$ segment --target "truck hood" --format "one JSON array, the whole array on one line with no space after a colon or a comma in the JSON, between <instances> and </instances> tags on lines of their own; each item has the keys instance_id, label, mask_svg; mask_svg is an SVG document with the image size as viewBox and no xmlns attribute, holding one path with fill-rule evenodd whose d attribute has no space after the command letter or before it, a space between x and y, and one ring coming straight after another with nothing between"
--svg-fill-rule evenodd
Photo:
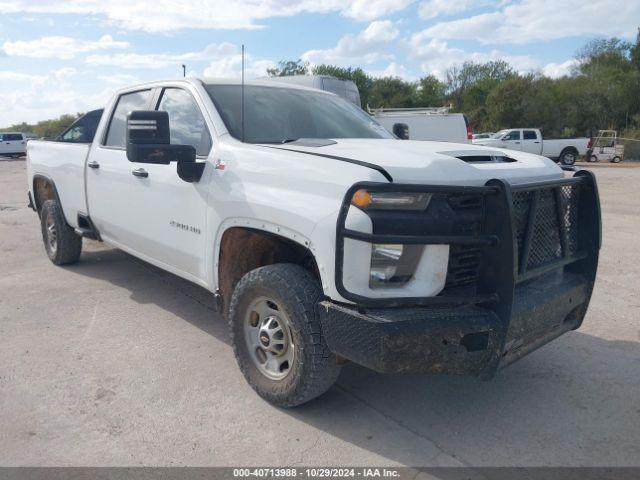
<instances>
[{"instance_id":1,"label":"truck hood","mask_svg":"<svg viewBox=\"0 0 640 480\"><path fill-rule=\"evenodd\" d=\"M478 146L487 146L500 148L503 144L503 142L499 139L489 138L485 138L487 139L481 139L475 140L473 141L473 145Z\"/></svg>"},{"instance_id":2,"label":"truck hood","mask_svg":"<svg viewBox=\"0 0 640 480\"><path fill-rule=\"evenodd\" d=\"M564 173L555 163L545 157L506 149L490 148L474 145L439 142L384 139L335 139L333 143L319 141L316 145L309 146L311 142L294 142L276 147L283 149L304 153L359 161L379 166L388 172L395 183L410 183L452 185L483 185L487 180L495 178L505 179L514 184L562 178ZM490 157L500 157L508 161L495 161Z\"/></svg>"}]
</instances>

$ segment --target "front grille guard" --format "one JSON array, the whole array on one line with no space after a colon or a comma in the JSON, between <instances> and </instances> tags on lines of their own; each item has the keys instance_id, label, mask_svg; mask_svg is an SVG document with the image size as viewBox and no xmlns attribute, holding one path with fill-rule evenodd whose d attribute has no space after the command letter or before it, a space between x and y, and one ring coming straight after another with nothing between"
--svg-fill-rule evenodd
<instances>
[{"instance_id":1,"label":"front grille guard","mask_svg":"<svg viewBox=\"0 0 640 480\"><path fill-rule=\"evenodd\" d=\"M343 298L365 308L444 306L470 304L488 304L501 318L509 318L513 302L515 288L518 284L560 268L566 268L581 274L592 286L595 276L601 239L600 204L594 175L590 171L582 170L570 178L526 184L512 185L505 180L494 179L479 187L418 185L364 182L353 185L346 193L337 220L335 280L337 290ZM370 243L419 244L447 244L453 246L475 247L481 250L481 259L477 274L477 284L473 295L450 294L446 289L437 296L415 297L374 298L350 292L343 283L344 246L346 238ZM483 200L484 212L480 235L433 235L369 234L345 228L352 195L361 188L378 192L422 192L448 194L452 196L480 196Z\"/></svg>"}]
</instances>

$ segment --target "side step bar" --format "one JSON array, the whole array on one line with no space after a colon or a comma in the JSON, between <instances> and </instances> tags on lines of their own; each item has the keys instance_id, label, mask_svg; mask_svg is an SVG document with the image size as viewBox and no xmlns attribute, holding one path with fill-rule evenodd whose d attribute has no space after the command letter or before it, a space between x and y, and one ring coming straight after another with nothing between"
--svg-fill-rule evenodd
<instances>
[{"instance_id":1,"label":"side step bar","mask_svg":"<svg viewBox=\"0 0 640 480\"><path fill-rule=\"evenodd\" d=\"M78 213L78 227L74 229L75 233L83 237L92 239L102 241L99 233L89 216Z\"/></svg>"}]
</instances>

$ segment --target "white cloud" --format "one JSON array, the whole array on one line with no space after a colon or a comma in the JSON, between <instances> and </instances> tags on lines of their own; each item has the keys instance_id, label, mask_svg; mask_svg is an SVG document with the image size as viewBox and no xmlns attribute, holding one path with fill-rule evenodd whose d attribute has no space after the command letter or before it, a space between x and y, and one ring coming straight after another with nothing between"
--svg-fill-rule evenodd
<instances>
[{"instance_id":1,"label":"white cloud","mask_svg":"<svg viewBox=\"0 0 640 480\"><path fill-rule=\"evenodd\" d=\"M395 12L403 10L413 3L414 0L356 0L349 2L344 2L345 7L342 13L345 16L359 20L368 21L383 17Z\"/></svg>"},{"instance_id":2,"label":"white cloud","mask_svg":"<svg viewBox=\"0 0 640 480\"><path fill-rule=\"evenodd\" d=\"M485 6L492 3L495 5L496 2L492 2L489 0L459 0L455 1L449 0L424 0L419 4L418 11L420 18L425 19L429 19L444 15L451 15L460 13L471 9Z\"/></svg>"},{"instance_id":3,"label":"white cloud","mask_svg":"<svg viewBox=\"0 0 640 480\"><path fill-rule=\"evenodd\" d=\"M130 85L141 82L140 78L136 76L128 74L113 74L109 75L100 75L96 78L111 85L122 86Z\"/></svg>"},{"instance_id":4,"label":"white cloud","mask_svg":"<svg viewBox=\"0 0 640 480\"><path fill-rule=\"evenodd\" d=\"M94 15L104 18L110 23L129 30L142 30L151 32L172 31L188 28L225 29L256 28L261 20L281 16L290 16L300 13L318 13L337 12L344 16L362 21L369 21L404 9L415 0L239 0L235 1L219 0L200 0L196 2L178 2L174 0L53 0L41 1L19 0L0 0L0 11L7 13L39 14L58 13Z\"/></svg>"},{"instance_id":5,"label":"white cloud","mask_svg":"<svg viewBox=\"0 0 640 480\"><path fill-rule=\"evenodd\" d=\"M219 44L210 44L203 51L174 54L164 53L141 54L137 53L97 54L87 56L86 63L93 66L111 66L120 68L135 69L159 69L171 66L179 67L183 63L193 61L212 60L218 60L237 53L238 49L235 45L226 42Z\"/></svg>"},{"instance_id":6,"label":"white cloud","mask_svg":"<svg viewBox=\"0 0 640 480\"><path fill-rule=\"evenodd\" d=\"M321 50L310 50L304 53L301 58L314 65L321 64L346 65L357 65L362 63L369 64L381 58L388 58L392 56L383 54L380 50L398 37L399 31L393 22L387 21L375 21L371 23L363 30L357 34L347 34L342 37L334 48Z\"/></svg>"},{"instance_id":7,"label":"white cloud","mask_svg":"<svg viewBox=\"0 0 640 480\"><path fill-rule=\"evenodd\" d=\"M504 60L519 72L528 72L539 67L539 61L527 55L510 55L498 50L492 50L488 52L469 52L449 46L446 41L435 38L430 38L425 31L411 35L409 42L413 58L421 61L421 67L423 72L434 75L440 79L444 79L446 70L454 65L458 65L466 61L478 62L478 63L497 60Z\"/></svg>"},{"instance_id":8,"label":"white cloud","mask_svg":"<svg viewBox=\"0 0 640 480\"><path fill-rule=\"evenodd\" d=\"M7 71L0 71L0 80L19 82L26 82L34 84L39 84L44 82L49 77L45 75L34 75L21 72Z\"/></svg>"},{"instance_id":9,"label":"white cloud","mask_svg":"<svg viewBox=\"0 0 640 480\"><path fill-rule=\"evenodd\" d=\"M546 65L542 68L542 72L545 76L556 79L564 76L568 76L572 74L574 69L581 63L575 59L571 59L561 63L550 63Z\"/></svg>"},{"instance_id":10,"label":"white cloud","mask_svg":"<svg viewBox=\"0 0 640 480\"><path fill-rule=\"evenodd\" d=\"M33 122L57 117L63 113L72 113L86 111L99 107L105 104L111 93L111 89L98 89L92 84L92 93L80 92L73 80L77 73L74 68L67 67L55 70L45 75L34 75L21 72L7 71L0 71L0 79L3 85L0 95L0 118L2 123L0 127L4 127L24 121Z\"/></svg>"},{"instance_id":11,"label":"white cloud","mask_svg":"<svg viewBox=\"0 0 640 480\"><path fill-rule=\"evenodd\" d=\"M241 74L242 61L241 54L236 54L213 61L205 69L203 73L205 77L222 78L239 78ZM268 60L254 60L250 55L245 55L245 78L252 78L267 76L267 69L276 66L275 62Z\"/></svg>"},{"instance_id":12,"label":"white cloud","mask_svg":"<svg viewBox=\"0 0 640 480\"><path fill-rule=\"evenodd\" d=\"M209 65L204 69L204 75L210 77L239 77L241 73L242 57L238 46L230 43L225 42L220 44L210 44L201 51L181 53L163 53L145 54L133 53L99 54L87 56L86 63L92 66L103 67L116 67L122 69L165 69L173 66L179 72L182 64L207 61ZM263 59L255 59L251 54L245 54L245 75L249 78L265 76L267 68L275 67L274 61ZM125 73L99 77L109 83L123 85L139 78ZM190 76L197 75L197 71L189 70Z\"/></svg>"},{"instance_id":13,"label":"white cloud","mask_svg":"<svg viewBox=\"0 0 640 480\"><path fill-rule=\"evenodd\" d=\"M129 47L129 43L124 41L116 41L109 35L105 35L96 41L87 41L65 36L48 36L37 39L26 41L6 41L3 45L3 49L6 54L12 56L20 56L36 58L49 58L70 59L74 58L77 54L109 49L123 49Z\"/></svg>"},{"instance_id":14,"label":"white cloud","mask_svg":"<svg viewBox=\"0 0 640 480\"><path fill-rule=\"evenodd\" d=\"M636 0L522 0L490 13L485 13L461 19L438 23L424 31L430 38L474 40L486 44L511 43L525 43L586 35L631 37L635 34L640 16L640 2Z\"/></svg>"},{"instance_id":15,"label":"white cloud","mask_svg":"<svg viewBox=\"0 0 640 480\"><path fill-rule=\"evenodd\" d=\"M410 74L405 66L401 64L397 64L396 62L390 62L387 67L381 70L369 70L368 72L371 76L376 77L398 77L406 81L412 81L416 80L416 77Z\"/></svg>"}]
</instances>

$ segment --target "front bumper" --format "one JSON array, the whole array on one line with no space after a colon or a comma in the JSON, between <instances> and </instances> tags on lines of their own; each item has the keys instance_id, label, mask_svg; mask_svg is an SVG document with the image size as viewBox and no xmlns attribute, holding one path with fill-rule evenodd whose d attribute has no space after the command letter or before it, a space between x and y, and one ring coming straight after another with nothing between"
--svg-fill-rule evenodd
<instances>
[{"instance_id":1,"label":"front bumper","mask_svg":"<svg viewBox=\"0 0 640 480\"><path fill-rule=\"evenodd\" d=\"M494 188L492 193L484 192L481 227L469 238L451 235L452 242L482 244L475 280L445 290L436 297L377 300L352 295L337 278L342 294L356 305L337 304L327 299L320 304L320 317L327 344L334 353L379 372L392 373L434 373L467 374L490 378L500 368L506 366L562 334L581 325L589 303L595 278L600 244L600 209L595 179L591 173L582 171L571 179L514 186L502 181L491 181L486 185ZM436 231L426 235L406 237L410 242L444 243L447 231ZM347 230L338 222L338 245L340 254L342 236L363 236ZM375 233L367 236L369 241L379 241ZM392 239L402 244L402 233Z\"/></svg>"}]
</instances>

